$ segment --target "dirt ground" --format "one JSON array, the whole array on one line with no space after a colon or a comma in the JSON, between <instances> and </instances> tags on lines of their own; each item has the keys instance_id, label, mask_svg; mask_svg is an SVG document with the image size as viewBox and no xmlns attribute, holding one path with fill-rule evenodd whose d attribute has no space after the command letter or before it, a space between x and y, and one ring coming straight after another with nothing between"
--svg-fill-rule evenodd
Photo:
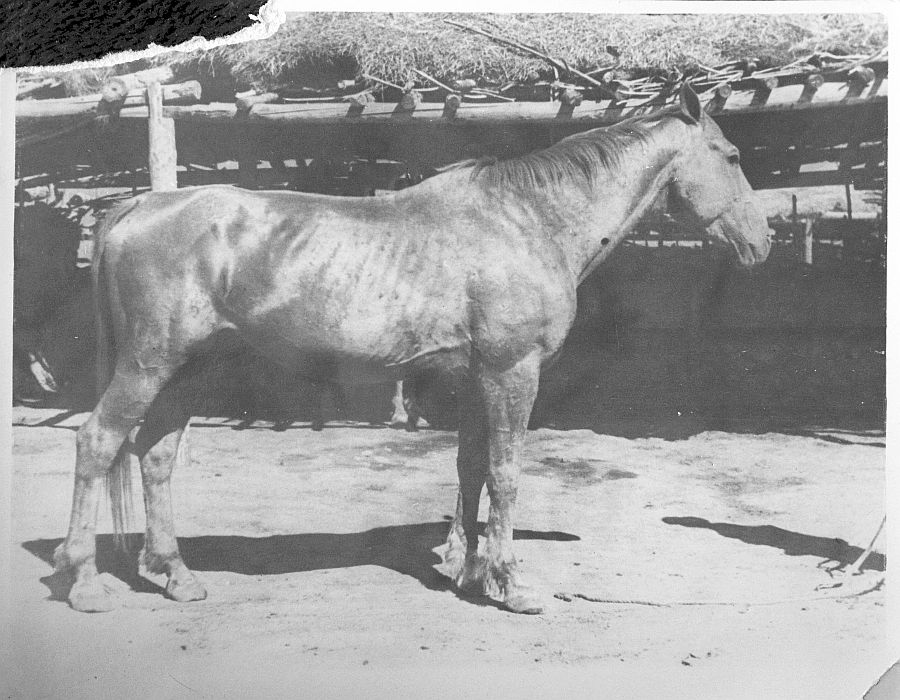
<instances>
[{"instance_id":1,"label":"dirt ground","mask_svg":"<svg viewBox=\"0 0 900 700\"><path fill-rule=\"evenodd\" d=\"M431 429L414 434L364 424L336 423L317 434L300 422L280 432L264 421L240 430L236 421L198 417L191 427L191 465L174 476L174 499L182 553L210 590L206 602L179 604L162 597L159 577L141 578L132 558L116 555L109 536L100 537L100 563L121 604L110 614L75 613L61 599L67 591L48 563L68 524L76 428L86 415L18 408L14 436L11 664L8 698L139 697L537 697L722 698L859 698L888 666L884 588L856 597L837 597L876 586L884 577L883 547L868 558L861 575L835 589L844 578L828 568L856 559L884 513L884 432L796 430L793 434L700 432L678 439L609 436L586 430L535 430L529 436L517 515L517 555L549 606L542 616L517 616L457 595L434 569L455 500L455 434ZM590 601L572 594L605 599L707 604L658 606ZM109 515L101 514L101 532L110 532ZM139 513L131 529L143 529Z\"/></svg>"}]
</instances>

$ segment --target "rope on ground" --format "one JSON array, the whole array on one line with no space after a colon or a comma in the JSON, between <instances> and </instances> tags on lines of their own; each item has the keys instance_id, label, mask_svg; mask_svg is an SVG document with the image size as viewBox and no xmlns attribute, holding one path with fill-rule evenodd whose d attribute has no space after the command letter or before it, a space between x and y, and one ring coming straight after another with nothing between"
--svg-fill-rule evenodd
<instances>
[{"instance_id":1,"label":"rope on ground","mask_svg":"<svg viewBox=\"0 0 900 700\"><path fill-rule=\"evenodd\" d=\"M871 586L862 590L858 590L833 594L826 594L762 601L660 601L640 599L628 599L610 598L580 593L568 593L564 592L556 593L554 597L569 603L575 598L580 598L589 602L605 604L637 605L657 607L694 606L713 606L750 607L812 602L822 600L832 600L859 597L880 590L885 582L885 578L881 577ZM838 584L835 590L842 585Z\"/></svg>"}]
</instances>

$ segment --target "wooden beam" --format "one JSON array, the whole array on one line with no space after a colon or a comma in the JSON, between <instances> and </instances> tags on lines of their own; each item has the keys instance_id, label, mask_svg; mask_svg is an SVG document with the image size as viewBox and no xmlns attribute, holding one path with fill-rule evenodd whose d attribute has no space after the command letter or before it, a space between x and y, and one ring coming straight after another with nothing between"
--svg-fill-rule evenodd
<instances>
[{"instance_id":1,"label":"wooden beam","mask_svg":"<svg viewBox=\"0 0 900 700\"><path fill-rule=\"evenodd\" d=\"M875 77L875 71L868 67L860 66L850 71L848 78L847 98L858 98L861 94L867 85L873 81Z\"/></svg>"},{"instance_id":2,"label":"wooden beam","mask_svg":"<svg viewBox=\"0 0 900 700\"><path fill-rule=\"evenodd\" d=\"M274 104L257 104L248 116L250 122L289 124L294 123L340 124L375 122L389 120L398 112L398 105L377 102L366 105L364 112L356 116L348 116L346 103ZM816 101L797 103L795 94L791 101L782 102L770 99L765 106L751 105L750 93L732 93L725 108L713 116L717 121L762 111L773 114L814 111L839 107L851 109L863 105L871 109L885 109L887 102L887 95L838 101L821 99L824 87L818 91ZM454 122L478 124L485 123L504 123L510 125L532 122L555 122L558 109L546 102L475 103L463 102L458 108ZM615 103L616 109L609 110L610 103L584 102L573 108L571 121L584 123L586 128L617 122L644 105L642 99ZM166 107L166 114L178 120L202 122L231 121L238 109L231 103L212 103L185 107L174 106ZM441 123L444 109L442 102L420 102L412 112L399 110L409 120ZM138 107L123 109L120 116L124 118L146 118L146 110ZM17 102L17 115L19 109L26 101Z\"/></svg>"},{"instance_id":3,"label":"wooden beam","mask_svg":"<svg viewBox=\"0 0 900 700\"><path fill-rule=\"evenodd\" d=\"M767 173L761 171L745 173L753 189L772 189L830 186L844 185L847 180L847 173L837 170L801 172L795 174Z\"/></svg>"},{"instance_id":4,"label":"wooden beam","mask_svg":"<svg viewBox=\"0 0 900 700\"><path fill-rule=\"evenodd\" d=\"M235 103L238 112L249 112L255 105L260 104L273 103L277 102L281 99L278 93L274 92L265 92L263 93L255 93L250 95L246 95L236 98Z\"/></svg>"},{"instance_id":5,"label":"wooden beam","mask_svg":"<svg viewBox=\"0 0 900 700\"><path fill-rule=\"evenodd\" d=\"M583 101L583 95L578 91L572 88L566 88L559 96L560 107L556 115L557 119L569 119L573 115L575 108L581 105Z\"/></svg>"},{"instance_id":6,"label":"wooden beam","mask_svg":"<svg viewBox=\"0 0 900 700\"><path fill-rule=\"evenodd\" d=\"M58 90L62 88L62 80L58 78L41 78L39 79L24 81L17 84L17 92L16 99L22 99L28 97L38 96L42 93Z\"/></svg>"},{"instance_id":7,"label":"wooden beam","mask_svg":"<svg viewBox=\"0 0 900 700\"><path fill-rule=\"evenodd\" d=\"M170 83L174 78L174 70L169 66L160 66L129 74L110 77L103 85L101 89L102 99L109 102L114 102L122 100L132 91L143 91L153 83Z\"/></svg>"},{"instance_id":8,"label":"wooden beam","mask_svg":"<svg viewBox=\"0 0 900 700\"><path fill-rule=\"evenodd\" d=\"M729 84L722 84L715 87L712 91L712 97L706 105L705 109L710 115L720 113L724 108L728 99L734 91Z\"/></svg>"},{"instance_id":9,"label":"wooden beam","mask_svg":"<svg viewBox=\"0 0 900 700\"><path fill-rule=\"evenodd\" d=\"M443 118L450 120L454 119L457 111L462 103L462 97L458 94L450 94L445 97L444 108L442 115Z\"/></svg>"},{"instance_id":10,"label":"wooden beam","mask_svg":"<svg viewBox=\"0 0 900 700\"><path fill-rule=\"evenodd\" d=\"M23 100L16 103L16 120L37 120L45 118L71 117L96 113L99 102L111 102L105 99L101 93L70 97L40 100ZM202 96L202 87L197 80L161 86L163 104L176 105L190 105L199 102ZM142 117L147 118L147 104L146 89L142 88L127 92L121 102L123 108L143 108Z\"/></svg>"},{"instance_id":11,"label":"wooden beam","mask_svg":"<svg viewBox=\"0 0 900 700\"><path fill-rule=\"evenodd\" d=\"M147 88L147 97L149 114L148 123L149 147L149 166L152 189L156 191L172 190L178 187L176 166L177 156L175 133L175 124L173 118L163 115L162 89L159 83L151 83Z\"/></svg>"},{"instance_id":12,"label":"wooden beam","mask_svg":"<svg viewBox=\"0 0 900 700\"><path fill-rule=\"evenodd\" d=\"M751 99L750 107L762 107L767 103L771 94L778 86L778 79L774 77L767 77L756 80L755 90Z\"/></svg>"},{"instance_id":13,"label":"wooden beam","mask_svg":"<svg viewBox=\"0 0 900 700\"><path fill-rule=\"evenodd\" d=\"M823 76L820 74L812 74L805 79L803 90L798 100L800 103L807 103L811 102L816 92L821 88L825 81Z\"/></svg>"}]
</instances>

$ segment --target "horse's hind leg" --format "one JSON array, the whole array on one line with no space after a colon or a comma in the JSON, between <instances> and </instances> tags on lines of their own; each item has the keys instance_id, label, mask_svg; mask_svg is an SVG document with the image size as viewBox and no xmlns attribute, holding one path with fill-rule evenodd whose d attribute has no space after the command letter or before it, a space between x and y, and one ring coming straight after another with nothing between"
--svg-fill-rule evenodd
<instances>
[{"instance_id":1,"label":"horse's hind leg","mask_svg":"<svg viewBox=\"0 0 900 700\"><path fill-rule=\"evenodd\" d=\"M150 410L135 440L135 451L140 461L146 517L146 537L140 560L150 573L163 573L167 575L166 595L181 602L206 599L206 589L182 561L175 534L171 497L170 479L174 466L187 463L187 438L189 414L175 402L162 395Z\"/></svg>"},{"instance_id":2,"label":"horse's hind leg","mask_svg":"<svg viewBox=\"0 0 900 700\"><path fill-rule=\"evenodd\" d=\"M58 571L74 570L75 580L69 594L69 602L75 610L90 612L108 611L113 608L111 596L98 577L95 560L96 554L95 534L98 506L103 486L103 479L114 465L119 469L129 470L126 440L130 431L137 425L168 378L168 374L158 371L134 371L121 365L92 414L78 431L76 439L77 451L73 505L67 537L55 552L54 559Z\"/></svg>"},{"instance_id":3,"label":"horse's hind leg","mask_svg":"<svg viewBox=\"0 0 900 700\"><path fill-rule=\"evenodd\" d=\"M404 384L403 380L397 380L394 386L394 394L392 398L392 405L393 411L389 423L393 427L405 426L407 430L415 430L415 427L410 428L410 417L407 410L404 399Z\"/></svg>"}]
</instances>

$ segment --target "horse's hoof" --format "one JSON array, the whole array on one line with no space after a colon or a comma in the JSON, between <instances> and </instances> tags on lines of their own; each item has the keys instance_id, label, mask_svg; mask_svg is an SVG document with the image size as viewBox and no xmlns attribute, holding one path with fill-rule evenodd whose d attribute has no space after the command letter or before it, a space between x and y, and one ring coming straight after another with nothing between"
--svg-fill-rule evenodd
<instances>
[{"instance_id":1,"label":"horse's hoof","mask_svg":"<svg viewBox=\"0 0 900 700\"><path fill-rule=\"evenodd\" d=\"M205 588L196 578L190 579L192 580L180 582L173 579L169 580L166 586L165 592L168 597L177 602L187 602L203 600L207 598L207 592Z\"/></svg>"},{"instance_id":2,"label":"horse's hoof","mask_svg":"<svg viewBox=\"0 0 900 700\"><path fill-rule=\"evenodd\" d=\"M73 585L68 597L69 604L75 610L81 612L107 612L113 610L115 606L111 595L100 582L96 581L91 583L77 583Z\"/></svg>"},{"instance_id":3,"label":"horse's hoof","mask_svg":"<svg viewBox=\"0 0 900 700\"><path fill-rule=\"evenodd\" d=\"M502 607L511 612L519 614L527 614L532 615L544 613L544 607L537 595L529 592L518 592L509 595L501 603Z\"/></svg>"},{"instance_id":4,"label":"horse's hoof","mask_svg":"<svg viewBox=\"0 0 900 700\"><path fill-rule=\"evenodd\" d=\"M454 582L457 580L464 568L465 557L465 553L445 547L445 551L439 554L443 558L441 562L435 565L435 569L444 576Z\"/></svg>"},{"instance_id":5,"label":"horse's hoof","mask_svg":"<svg viewBox=\"0 0 900 700\"><path fill-rule=\"evenodd\" d=\"M398 429L408 429L409 419L408 415L404 414L394 413L388 422L388 424L391 428Z\"/></svg>"}]
</instances>

